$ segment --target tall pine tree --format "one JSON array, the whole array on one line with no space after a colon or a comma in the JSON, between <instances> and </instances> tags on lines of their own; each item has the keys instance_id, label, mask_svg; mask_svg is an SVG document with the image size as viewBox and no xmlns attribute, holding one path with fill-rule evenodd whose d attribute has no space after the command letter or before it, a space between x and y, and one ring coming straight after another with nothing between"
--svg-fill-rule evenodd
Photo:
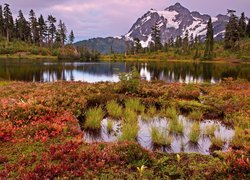
<instances>
[{"instance_id":1,"label":"tall pine tree","mask_svg":"<svg viewBox=\"0 0 250 180\"><path fill-rule=\"evenodd\" d=\"M152 39L154 43L154 50L157 51L161 49L162 48L161 39L161 32L159 27L159 23L158 25L157 21L151 29L152 31L151 33Z\"/></svg>"},{"instance_id":2,"label":"tall pine tree","mask_svg":"<svg viewBox=\"0 0 250 180\"><path fill-rule=\"evenodd\" d=\"M214 38L213 27L211 18L210 18L207 25L207 30L206 37L205 46L204 59L207 59L208 60L213 58L213 54L214 42Z\"/></svg>"},{"instance_id":3,"label":"tall pine tree","mask_svg":"<svg viewBox=\"0 0 250 180\"><path fill-rule=\"evenodd\" d=\"M3 12L1 4L0 7L0 37L3 36L4 36L4 25Z\"/></svg>"},{"instance_id":4,"label":"tall pine tree","mask_svg":"<svg viewBox=\"0 0 250 180\"><path fill-rule=\"evenodd\" d=\"M51 15L49 15L48 18L48 24L49 22L48 29L49 43L51 46L54 42L56 32L56 28L55 24L56 22L56 18Z\"/></svg>"},{"instance_id":5,"label":"tall pine tree","mask_svg":"<svg viewBox=\"0 0 250 180\"><path fill-rule=\"evenodd\" d=\"M225 41L224 46L225 49L234 50L239 50L240 34L239 27L238 18L234 13L236 12L233 10L228 10L228 14L230 14L230 16L228 24L226 25L226 29L224 41Z\"/></svg>"},{"instance_id":6,"label":"tall pine tree","mask_svg":"<svg viewBox=\"0 0 250 180\"><path fill-rule=\"evenodd\" d=\"M240 37L243 38L246 36L246 28L247 24L246 26L246 20L244 12L241 14L241 16L239 20L239 27Z\"/></svg>"},{"instance_id":7,"label":"tall pine tree","mask_svg":"<svg viewBox=\"0 0 250 180\"><path fill-rule=\"evenodd\" d=\"M46 34L47 28L47 27L45 23L44 19L42 15L40 15L40 17L38 19L38 30L39 38L40 46L44 45L43 44L44 38Z\"/></svg>"},{"instance_id":8,"label":"tall pine tree","mask_svg":"<svg viewBox=\"0 0 250 180\"><path fill-rule=\"evenodd\" d=\"M10 10L9 4L5 3L4 12L3 11L4 19L3 18L4 25L4 29L7 41L8 43L10 39L10 38L12 35L11 33L13 32L14 24L14 23L11 11Z\"/></svg>"},{"instance_id":9,"label":"tall pine tree","mask_svg":"<svg viewBox=\"0 0 250 180\"><path fill-rule=\"evenodd\" d=\"M73 43L75 39L74 33L72 29L69 35L69 44L73 44Z\"/></svg>"},{"instance_id":10,"label":"tall pine tree","mask_svg":"<svg viewBox=\"0 0 250 180\"><path fill-rule=\"evenodd\" d=\"M62 21L61 19L59 22L57 34L59 37L61 46L64 47L64 43L66 42L67 38L66 34L67 32L66 26L65 25Z\"/></svg>"},{"instance_id":11,"label":"tall pine tree","mask_svg":"<svg viewBox=\"0 0 250 180\"><path fill-rule=\"evenodd\" d=\"M32 42L34 43L38 43L39 41L38 25L38 24L35 13L31 8L29 15L30 17L29 16L30 24L31 34L32 38Z\"/></svg>"}]
</instances>

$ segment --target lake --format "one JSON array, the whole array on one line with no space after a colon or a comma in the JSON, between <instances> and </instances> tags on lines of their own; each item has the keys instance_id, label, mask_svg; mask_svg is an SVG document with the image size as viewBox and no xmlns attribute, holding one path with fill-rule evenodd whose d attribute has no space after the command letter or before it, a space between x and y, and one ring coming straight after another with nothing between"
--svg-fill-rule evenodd
<instances>
[{"instance_id":1,"label":"lake","mask_svg":"<svg viewBox=\"0 0 250 180\"><path fill-rule=\"evenodd\" d=\"M133 66L136 66L142 78L146 79L147 81L156 80L162 80L166 82L195 83L206 82L213 83L220 82L223 78L232 77L235 79L240 78L250 80L250 64L237 64L215 63L203 63L181 62L89 62L49 62L25 60L0 60L0 80L10 80L36 82L51 82L63 80L66 81L82 81L91 82L91 83L104 81L115 82L119 81L119 74L122 72L129 72Z\"/></svg>"}]
</instances>

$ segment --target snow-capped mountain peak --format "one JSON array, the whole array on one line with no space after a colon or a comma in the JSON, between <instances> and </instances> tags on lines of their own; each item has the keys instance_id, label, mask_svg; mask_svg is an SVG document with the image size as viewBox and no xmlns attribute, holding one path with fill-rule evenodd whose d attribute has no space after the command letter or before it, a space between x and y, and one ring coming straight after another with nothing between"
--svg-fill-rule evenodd
<instances>
[{"instance_id":1,"label":"snow-capped mountain peak","mask_svg":"<svg viewBox=\"0 0 250 180\"><path fill-rule=\"evenodd\" d=\"M139 38L143 47L147 47L152 39L151 34L151 29L155 24L155 23L159 24L161 32L161 38L163 43L168 41L171 37L175 38L178 36L184 36L187 29L189 31L189 35L193 34L193 36L200 36L201 40L204 40L206 32L207 23L210 17L209 15L203 15L196 11L190 12L187 8L183 7L180 3L176 3L176 4L168 7L164 10L160 11L152 9L150 10L140 18L136 21L130 30L124 37L128 40L132 40L136 38ZM218 14L216 17L212 17L214 32L215 39L220 40L224 35L225 29L225 25L226 25L230 17L223 15Z\"/></svg>"}]
</instances>

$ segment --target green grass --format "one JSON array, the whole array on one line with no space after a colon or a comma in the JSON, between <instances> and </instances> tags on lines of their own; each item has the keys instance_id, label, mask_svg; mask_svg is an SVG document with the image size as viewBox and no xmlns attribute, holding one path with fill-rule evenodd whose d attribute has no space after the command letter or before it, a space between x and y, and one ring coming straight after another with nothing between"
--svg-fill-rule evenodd
<instances>
[{"instance_id":1,"label":"green grass","mask_svg":"<svg viewBox=\"0 0 250 180\"><path fill-rule=\"evenodd\" d=\"M138 99L129 99L125 101L125 107L128 109L130 109L136 112L139 112L144 113L145 109L145 106L141 104L140 100Z\"/></svg>"},{"instance_id":2,"label":"green grass","mask_svg":"<svg viewBox=\"0 0 250 180\"><path fill-rule=\"evenodd\" d=\"M165 132L164 132L161 130L155 127L151 127L151 139L153 143L153 144L158 145L162 146L160 145L170 146L172 142L172 140L173 140L171 136L170 136Z\"/></svg>"},{"instance_id":3,"label":"green grass","mask_svg":"<svg viewBox=\"0 0 250 180\"><path fill-rule=\"evenodd\" d=\"M184 129L183 123L182 122L178 122L178 120L170 120L169 123L169 130L171 133L182 134Z\"/></svg>"},{"instance_id":4,"label":"green grass","mask_svg":"<svg viewBox=\"0 0 250 180\"><path fill-rule=\"evenodd\" d=\"M109 115L110 116L115 118L119 118L121 117L123 112L122 113L122 108L116 101L112 100L112 101L107 102L106 108Z\"/></svg>"},{"instance_id":5,"label":"green grass","mask_svg":"<svg viewBox=\"0 0 250 180\"><path fill-rule=\"evenodd\" d=\"M188 136L189 136L189 141L193 143L198 143L198 141L200 137L200 124L198 122L194 122L191 128L191 130Z\"/></svg>"},{"instance_id":6,"label":"green grass","mask_svg":"<svg viewBox=\"0 0 250 180\"><path fill-rule=\"evenodd\" d=\"M199 111L193 111L189 114L189 118L193 120L196 120L201 121L203 116L203 112Z\"/></svg>"},{"instance_id":7,"label":"green grass","mask_svg":"<svg viewBox=\"0 0 250 180\"><path fill-rule=\"evenodd\" d=\"M101 128L101 121L103 120L104 114L101 107L97 107L99 108L93 108L89 109L86 113L86 119L84 124L84 128L89 129L94 129L92 130L99 129Z\"/></svg>"},{"instance_id":8,"label":"green grass","mask_svg":"<svg viewBox=\"0 0 250 180\"><path fill-rule=\"evenodd\" d=\"M3 86L5 86L9 84L9 82L1 81L0 82L0 87Z\"/></svg>"},{"instance_id":9,"label":"green grass","mask_svg":"<svg viewBox=\"0 0 250 180\"><path fill-rule=\"evenodd\" d=\"M131 124L125 123L124 125L123 123L122 129L122 133L120 137L119 138L120 141L135 141L138 134L139 129L138 124Z\"/></svg>"},{"instance_id":10,"label":"green grass","mask_svg":"<svg viewBox=\"0 0 250 180\"><path fill-rule=\"evenodd\" d=\"M155 106L150 106L147 110L147 114L146 115L150 117L154 117L157 113L157 110Z\"/></svg>"},{"instance_id":11,"label":"green grass","mask_svg":"<svg viewBox=\"0 0 250 180\"><path fill-rule=\"evenodd\" d=\"M176 108L172 107L168 108L167 108L165 112L166 117L170 119L170 120L177 121L178 120L178 116Z\"/></svg>"},{"instance_id":12,"label":"green grass","mask_svg":"<svg viewBox=\"0 0 250 180\"><path fill-rule=\"evenodd\" d=\"M222 149L225 143L225 140L220 136L213 136L212 138L211 136L211 141L213 146L218 148Z\"/></svg>"},{"instance_id":13,"label":"green grass","mask_svg":"<svg viewBox=\"0 0 250 180\"><path fill-rule=\"evenodd\" d=\"M138 117L137 113L130 109L128 109L126 108L124 112L124 122L126 123L133 124L137 124L138 118Z\"/></svg>"},{"instance_id":14,"label":"green grass","mask_svg":"<svg viewBox=\"0 0 250 180\"><path fill-rule=\"evenodd\" d=\"M108 119L107 122L107 132L109 133L113 131L113 124L112 120Z\"/></svg>"},{"instance_id":15,"label":"green grass","mask_svg":"<svg viewBox=\"0 0 250 180\"><path fill-rule=\"evenodd\" d=\"M209 125L207 126L206 126L204 131L204 135L211 136L211 137L214 136L215 131L217 130L217 126L215 125Z\"/></svg>"}]
</instances>

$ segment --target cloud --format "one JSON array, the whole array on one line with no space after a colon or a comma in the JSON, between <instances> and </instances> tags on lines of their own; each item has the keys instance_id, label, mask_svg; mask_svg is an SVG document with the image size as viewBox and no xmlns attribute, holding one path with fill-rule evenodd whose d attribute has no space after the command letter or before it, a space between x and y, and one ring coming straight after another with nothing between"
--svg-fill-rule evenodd
<instances>
[{"instance_id":1,"label":"cloud","mask_svg":"<svg viewBox=\"0 0 250 180\"><path fill-rule=\"evenodd\" d=\"M18 10L21 8L26 15L33 8L38 17L41 13L45 17L50 14L56 16L58 20L62 19L68 27L68 32L72 29L74 30L77 40L103 36L101 37L121 35L127 33L134 22L151 8L161 10L177 2L176 0L10 0L3 2L0 4L9 3L14 14L17 15ZM226 9L229 8L239 11L245 11L247 15L250 15L250 11L248 7L250 7L250 0L227 0L227 4L225 7L225 1L221 0L179 0L180 3L192 11L196 10L203 13L214 15L221 13L226 13Z\"/></svg>"}]
</instances>

